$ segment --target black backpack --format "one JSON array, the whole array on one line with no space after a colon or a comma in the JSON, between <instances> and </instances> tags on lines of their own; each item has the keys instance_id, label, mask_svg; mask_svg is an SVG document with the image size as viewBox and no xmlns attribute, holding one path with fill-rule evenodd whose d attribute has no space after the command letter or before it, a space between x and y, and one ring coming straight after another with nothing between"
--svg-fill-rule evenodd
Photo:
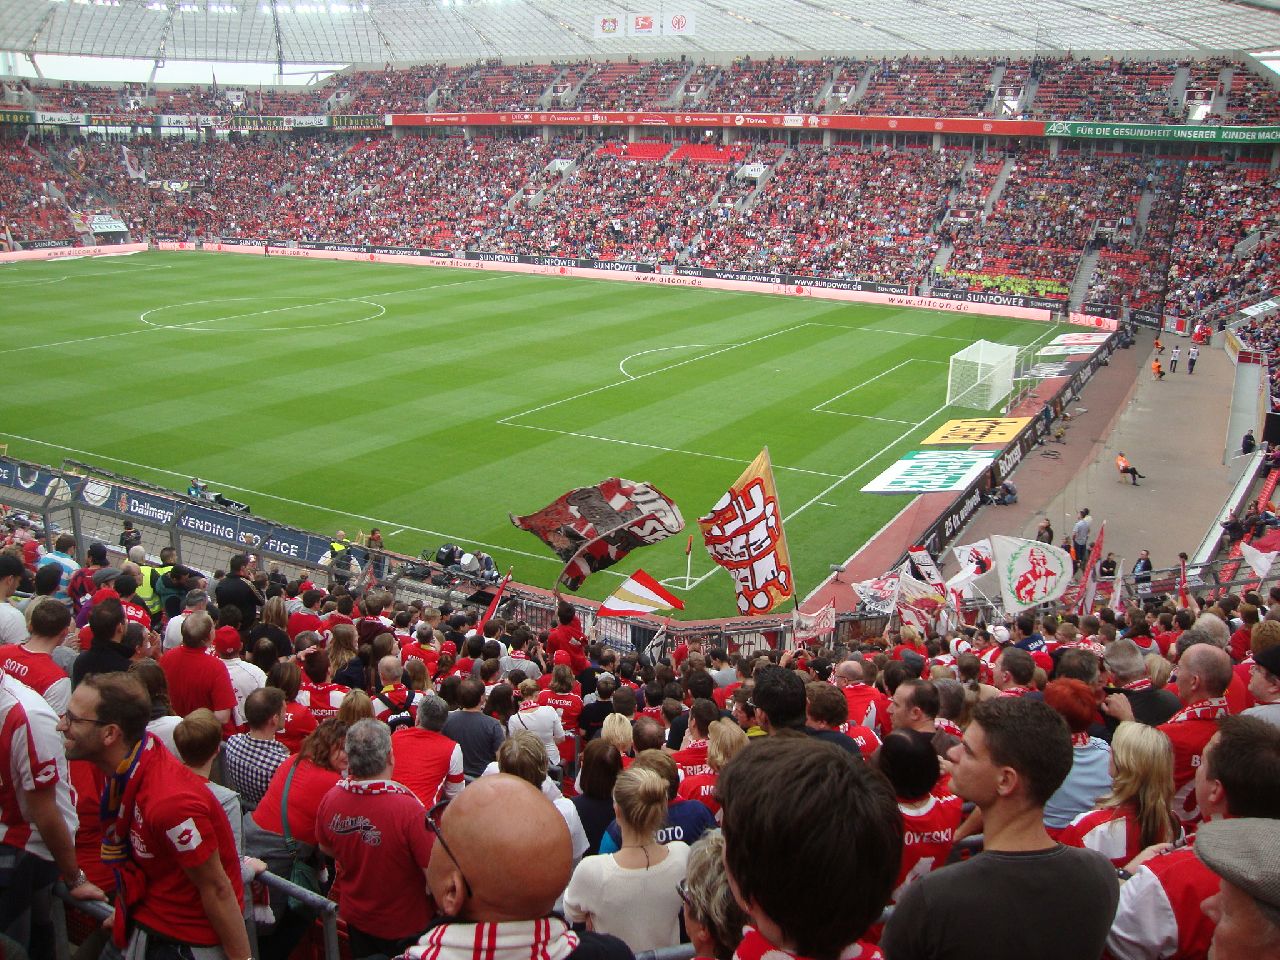
<instances>
[{"instance_id":1,"label":"black backpack","mask_svg":"<svg viewBox=\"0 0 1280 960\"><path fill-rule=\"evenodd\" d=\"M404 704L398 707L392 702L386 693L378 693L377 697L391 712L384 719L393 734L400 729L415 726L415 717L411 711L415 704L415 691L408 691Z\"/></svg>"}]
</instances>

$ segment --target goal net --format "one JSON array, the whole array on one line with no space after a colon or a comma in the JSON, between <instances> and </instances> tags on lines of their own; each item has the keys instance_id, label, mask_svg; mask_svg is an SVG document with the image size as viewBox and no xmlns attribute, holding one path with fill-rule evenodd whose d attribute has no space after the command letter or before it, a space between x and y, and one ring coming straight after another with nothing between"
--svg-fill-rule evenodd
<instances>
[{"instance_id":1,"label":"goal net","mask_svg":"<svg viewBox=\"0 0 1280 960\"><path fill-rule=\"evenodd\" d=\"M951 356L949 366L947 401L948 405L987 411L997 406L1012 392L1017 363L1017 347L980 340Z\"/></svg>"}]
</instances>

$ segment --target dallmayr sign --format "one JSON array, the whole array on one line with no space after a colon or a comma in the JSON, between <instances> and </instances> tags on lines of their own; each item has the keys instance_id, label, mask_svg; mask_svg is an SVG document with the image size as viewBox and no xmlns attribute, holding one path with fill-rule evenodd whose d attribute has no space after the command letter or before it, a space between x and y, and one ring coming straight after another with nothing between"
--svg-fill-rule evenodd
<instances>
[{"instance_id":1,"label":"dallmayr sign","mask_svg":"<svg viewBox=\"0 0 1280 960\"><path fill-rule=\"evenodd\" d=\"M1107 124L1064 121L1045 122L1044 136L1051 137L1102 139L1163 140L1220 143L1280 143L1280 126L1224 126L1202 125L1195 126L1149 125L1126 123Z\"/></svg>"}]
</instances>

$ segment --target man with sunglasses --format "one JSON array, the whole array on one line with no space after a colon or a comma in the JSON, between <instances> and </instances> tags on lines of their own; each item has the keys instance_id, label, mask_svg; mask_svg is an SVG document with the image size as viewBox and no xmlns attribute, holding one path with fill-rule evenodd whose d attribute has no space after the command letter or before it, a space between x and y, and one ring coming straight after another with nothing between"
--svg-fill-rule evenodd
<instances>
[{"instance_id":1,"label":"man with sunglasses","mask_svg":"<svg viewBox=\"0 0 1280 960\"><path fill-rule=\"evenodd\" d=\"M102 891L89 882L78 866L73 839L78 820L70 792L70 781L54 712L38 693L6 674L0 673L0 796L0 929L21 942L33 958L53 955L52 927L48 923L48 894L60 873L76 899L103 899Z\"/></svg>"},{"instance_id":2,"label":"man with sunglasses","mask_svg":"<svg viewBox=\"0 0 1280 960\"><path fill-rule=\"evenodd\" d=\"M440 915L418 942L405 953L412 960L501 960L534 957L546 960L631 960L631 951L617 937L589 932L575 933L552 909L570 879L573 861L569 831L562 816L540 791L525 781L507 774L494 774L473 782L446 808L438 804L428 815L428 824L437 838L427 870L427 883Z\"/></svg>"},{"instance_id":3,"label":"man with sunglasses","mask_svg":"<svg viewBox=\"0 0 1280 960\"><path fill-rule=\"evenodd\" d=\"M116 947L132 960L247 960L251 954L242 912L242 875L231 826L221 805L205 783L176 759L159 739L147 731L152 703L138 679L122 672L89 675L73 690L67 711L58 725L65 739L66 759L91 761L107 778L102 810L102 862L115 873L117 893L112 935Z\"/></svg>"}]
</instances>

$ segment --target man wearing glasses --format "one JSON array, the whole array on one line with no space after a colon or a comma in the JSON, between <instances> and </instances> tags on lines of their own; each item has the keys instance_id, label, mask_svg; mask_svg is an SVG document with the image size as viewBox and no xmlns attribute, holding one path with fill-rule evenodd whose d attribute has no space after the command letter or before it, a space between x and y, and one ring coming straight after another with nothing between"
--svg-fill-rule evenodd
<instances>
[{"instance_id":1,"label":"man wearing glasses","mask_svg":"<svg viewBox=\"0 0 1280 960\"><path fill-rule=\"evenodd\" d=\"M242 894L241 871L231 827L221 805L201 779L184 767L146 727L152 711L147 693L136 678L117 672L87 676L72 693L69 706L58 727L63 733L67 759L90 761L107 776L102 817L102 862L116 874L118 895L112 934L116 946L138 960L181 956L189 960L247 960L251 954L241 910Z\"/></svg>"},{"instance_id":2,"label":"man wearing glasses","mask_svg":"<svg viewBox=\"0 0 1280 960\"><path fill-rule=\"evenodd\" d=\"M503 957L535 957L546 960L630 960L632 954L621 940L605 934L572 932L564 919L551 913L570 878L573 861L569 832L563 817L541 792L523 780L507 774L495 774L473 781L446 809L439 804L428 813L428 825L437 838L427 870L427 884L441 916L405 955L412 960L499 960Z\"/></svg>"},{"instance_id":3,"label":"man wearing glasses","mask_svg":"<svg viewBox=\"0 0 1280 960\"><path fill-rule=\"evenodd\" d=\"M0 792L0 928L20 941L32 957L52 956L52 928L48 923L47 896L60 874L77 899L103 899L103 891L89 882L78 866L73 839L78 820L70 794L68 770L57 731L58 717L38 693L6 674L0 673Z\"/></svg>"}]
</instances>

